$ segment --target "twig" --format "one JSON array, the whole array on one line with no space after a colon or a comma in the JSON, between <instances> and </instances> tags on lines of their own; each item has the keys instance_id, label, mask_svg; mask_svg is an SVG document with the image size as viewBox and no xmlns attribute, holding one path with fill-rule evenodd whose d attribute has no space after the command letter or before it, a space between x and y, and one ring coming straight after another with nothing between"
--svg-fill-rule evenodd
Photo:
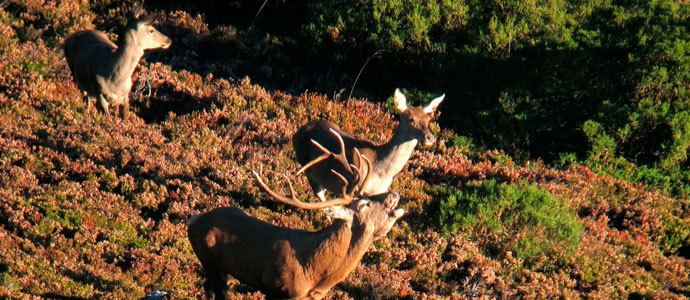
<instances>
[{"instance_id":1,"label":"twig","mask_svg":"<svg viewBox=\"0 0 690 300\"><path fill-rule=\"evenodd\" d=\"M261 12L268 1L269 0L265 0L256 14L252 20L249 27L248 26L248 30L251 30L256 19L260 13Z\"/></svg>"},{"instance_id":2,"label":"twig","mask_svg":"<svg viewBox=\"0 0 690 300\"><path fill-rule=\"evenodd\" d=\"M379 50L367 58L366 62L364 63L355 79L352 86L348 97L348 101L350 100L355 86L364 69L367 65L371 59L379 55L381 51Z\"/></svg>"}]
</instances>

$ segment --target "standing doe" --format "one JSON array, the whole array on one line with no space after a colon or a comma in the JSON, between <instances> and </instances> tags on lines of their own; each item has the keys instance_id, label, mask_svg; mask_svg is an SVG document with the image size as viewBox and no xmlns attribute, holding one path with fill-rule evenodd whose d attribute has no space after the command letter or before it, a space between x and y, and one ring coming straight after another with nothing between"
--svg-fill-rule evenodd
<instances>
[{"instance_id":1,"label":"standing doe","mask_svg":"<svg viewBox=\"0 0 690 300\"><path fill-rule=\"evenodd\" d=\"M109 105L121 106L121 115L124 119L129 109L129 94L132 84L131 77L145 50L160 48L167 49L171 44L171 40L154 28L152 24L158 15L148 15L140 18L143 3L133 10L125 29L119 36L117 45L110 41L104 33L96 30L84 30L74 33L65 40L64 47L65 56L75 82L85 95L88 109L91 109L91 98L97 99L99 107L105 114L109 116Z\"/></svg>"},{"instance_id":2,"label":"standing doe","mask_svg":"<svg viewBox=\"0 0 690 300\"><path fill-rule=\"evenodd\" d=\"M404 209L396 208L400 196L393 192L358 200L344 192L341 198L314 203L301 202L296 197L291 183L287 178L291 193L289 198L273 191L263 182L261 172L254 173L259 185L277 201L303 209L317 209L342 205L340 217L327 227L319 231L313 232L276 226L249 216L240 209L231 207L218 208L191 218L188 227L188 236L194 251L201 262L207 278L204 287L207 299L214 294L216 299L228 299L227 275L231 275L239 281L263 291L268 299L322 299L333 286L344 279L355 269L362 257L374 240L385 237L395 223L404 213ZM347 174L359 179L364 178L361 168L355 168L358 174ZM344 185L348 185L346 179L338 174Z\"/></svg>"},{"instance_id":3,"label":"standing doe","mask_svg":"<svg viewBox=\"0 0 690 300\"><path fill-rule=\"evenodd\" d=\"M400 172L411 155L419 140L426 146L435 143L435 138L429 129L429 122L434 112L446 95L435 98L425 107L408 107L406 98L399 89L395 89L394 103L399 113L399 123L391 139L384 144L376 145L368 141L357 139L346 133L342 132L337 124L326 120L315 120L304 125L293 135L292 139L297 161L304 166L298 173L304 172L313 190L321 201L325 201L325 189L333 192L346 188L350 191L356 190L358 195L364 196L385 193L388 189L394 177ZM345 187L342 182L331 170L343 170L342 159L333 156L321 155L322 149L313 140L324 141L326 148L332 149L340 145L341 149L350 161L355 156L358 149L365 161L369 161L371 170L367 170L368 176L355 184Z\"/></svg>"}]
</instances>

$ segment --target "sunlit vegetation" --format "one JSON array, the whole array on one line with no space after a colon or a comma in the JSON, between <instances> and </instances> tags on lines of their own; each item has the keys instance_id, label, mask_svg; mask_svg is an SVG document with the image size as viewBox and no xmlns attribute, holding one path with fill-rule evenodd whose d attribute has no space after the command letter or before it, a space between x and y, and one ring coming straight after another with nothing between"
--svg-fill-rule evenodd
<instances>
[{"instance_id":1,"label":"sunlit vegetation","mask_svg":"<svg viewBox=\"0 0 690 300\"><path fill-rule=\"evenodd\" d=\"M687 197L687 77L687 4L663 1L628 1L620 5L607 2L460 1L420 2L376 1L390 6L355 9L341 1L312 1L302 17L323 14L300 34L313 34L338 27L338 38L359 41L359 27L376 23L357 13L373 12L379 26L370 39L350 45L387 49L367 67L369 72L398 53L411 63L420 56L459 50L457 66L485 59L489 65L506 67L494 73L475 66L457 80L474 76L468 89L483 101L465 111L475 119L464 122L462 93L453 89L440 107L441 119L432 128L439 139L433 147L419 148L391 186L402 195L400 206L408 211L387 237L373 245L355 271L329 293L329 299L458 299L483 297L568 298L669 298L690 296L690 209ZM149 4L163 14L158 27L174 41L171 49L149 53L135 73L130 118L125 120L88 112L63 58L61 43L68 34L80 29L99 28L115 38L132 1L10 1L0 15L0 298L132 299L154 290L165 290L178 300L202 297L204 273L185 236L188 217L221 206L237 206L260 219L284 226L314 230L328 222L321 212L307 212L274 203L256 186L249 171L263 165L271 181L297 169L289 139L297 127L314 118L328 118L359 138L380 142L390 136L396 122L390 106L394 84L402 84L413 103L421 103L444 88L443 83L413 85L399 72L399 78L360 78L361 88L354 94L372 97L347 99L347 93L330 90L338 81L323 82L343 75L339 89L348 89L353 76L344 69L319 78L293 54L296 38L262 33L261 14L254 29L208 21L192 6ZM232 299L263 299L261 294L231 278L230 295ZM304 177L295 178L296 191L304 201L313 196ZM556 136L555 142L574 141L546 155L533 149L552 150L546 140ZM488 73L498 76L510 72L514 78L476 85ZM274 17L276 8L290 5L279 0L264 13ZM506 71L525 65L533 66L524 75ZM565 108L586 108L557 120ZM336 41L311 40L321 47L337 46ZM351 10L344 20L328 17L342 10ZM304 91L310 84L327 93ZM314 57L335 65L343 60ZM466 46L441 42L473 41ZM391 18L403 18L410 22L395 24ZM602 74L591 71L600 67L611 68ZM380 83L386 94L370 87ZM303 66L286 74L291 64ZM363 60L351 63L357 72ZM566 72L559 64L578 68ZM633 65L630 72L617 63ZM239 0L238 9L250 4ZM223 51L209 49L220 44Z\"/></svg>"}]
</instances>

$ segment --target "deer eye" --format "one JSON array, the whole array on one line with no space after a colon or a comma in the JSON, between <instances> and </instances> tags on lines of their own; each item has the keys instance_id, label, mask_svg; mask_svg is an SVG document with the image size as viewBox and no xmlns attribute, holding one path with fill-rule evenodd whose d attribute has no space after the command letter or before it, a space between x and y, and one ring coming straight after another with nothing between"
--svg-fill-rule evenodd
<instances>
[{"instance_id":1,"label":"deer eye","mask_svg":"<svg viewBox=\"0 0 690 300\"><path fill-rule=\"evenodd\" d=\"M370 202L367 200L360 200L357 206L358 211L362 212L363 211L370 207Z\"/></svg>"}]
</instances>

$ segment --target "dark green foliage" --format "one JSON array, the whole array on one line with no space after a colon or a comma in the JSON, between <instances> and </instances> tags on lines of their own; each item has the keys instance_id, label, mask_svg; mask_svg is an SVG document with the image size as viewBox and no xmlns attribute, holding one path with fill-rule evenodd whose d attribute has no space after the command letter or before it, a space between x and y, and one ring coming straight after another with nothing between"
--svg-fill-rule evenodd
<instances>
[{"instance_id":1,"label":"dark green foliage","mask_svg":"<svg viewBox=\"0 0 690 300\"><path fill-rule=\"evenodd\" d=\"M439 208L439 224L446 233L463 232L471 238L487 234L496 238L492 240L484 240L487 251L504 254L506 249L514 251L519 258L528 259L541 254L552 255L557 247L571 253L576 248L583 233L583 228L565 202L558 200L547 191L526 182L505 185L492 180L487 180L476 186L467 186L461 189L453 188L445 190L441 197Z\"/></svg>"},{"instance_id":2,"label":"dark green foliage","mask_svg":"<svg viewBox=\"0 0 690 300\"><path fill-rule=\"evenodd\" d=\"M602 125L591 120L584 123L583 130L590 142L590 149L585 163L591 168L596 171L609 174L617 178L632 182L640 182L654 187L666 194L676 195L682 199L687 199L690 194L690 171L686 166L687 162L677 165L672 166L667 169L657 163L650 166L644 165L637 165L620 156L616 156L618 146L614 138L609 135L602 129Z\"/></svg>"},{"instance_id":3,"label":"dark green foliage","mask_svg":"<svg viewBox=\"0 0 690 300\"><path fill-rule=\"evenodd\" d=\"M372 1L344 1L313 1L310 5L310 14L309 19L311 23L306 26L308 33L319 43L323 43L324 39L330 39L336 41L354 41L361 47L368 47L372 49L391 51L410 51L414 52L429 51L439 52L444 50L446 44L437 37L439 33L451 32L462 28L464 23L467 19L468 6L462 1L424 1L420 0L406 1L394 0ZM431 32L436 31L436 36Z\"/></svg>"},{"instance_id":4,"label":"dark green foliage","mask_svg":"<svg viewBox=\"0 0 690 300\"><path fill-rule=\"evenodd\" d=\"M603 143L614 149L606 155L658 170L660 176L675 177L672 193L686 195L687 176L673 170L688 166L687 150L690 145L690 85L690 6L672 1L575 2L563 1L402 1L398 0L362 1L315 1L310 4L309 24L304 27L312 41L324 49L339 51L332 44L363 56L381 52L381 57L365 73L360 87L383 96L389 94L394 86L401 85L426 90L443 90L449 93L448 101L442 107L441 125L471 136L488 147L508 150L515 158L541 157L548 161L558 162L560 153L568 152L584 159L589 143ZM607 134L606 140L592 140L583 128L588 120L596 121ZM652 178L643 182L654 184L659 180Z\"/></svg>"}]
</instances>

